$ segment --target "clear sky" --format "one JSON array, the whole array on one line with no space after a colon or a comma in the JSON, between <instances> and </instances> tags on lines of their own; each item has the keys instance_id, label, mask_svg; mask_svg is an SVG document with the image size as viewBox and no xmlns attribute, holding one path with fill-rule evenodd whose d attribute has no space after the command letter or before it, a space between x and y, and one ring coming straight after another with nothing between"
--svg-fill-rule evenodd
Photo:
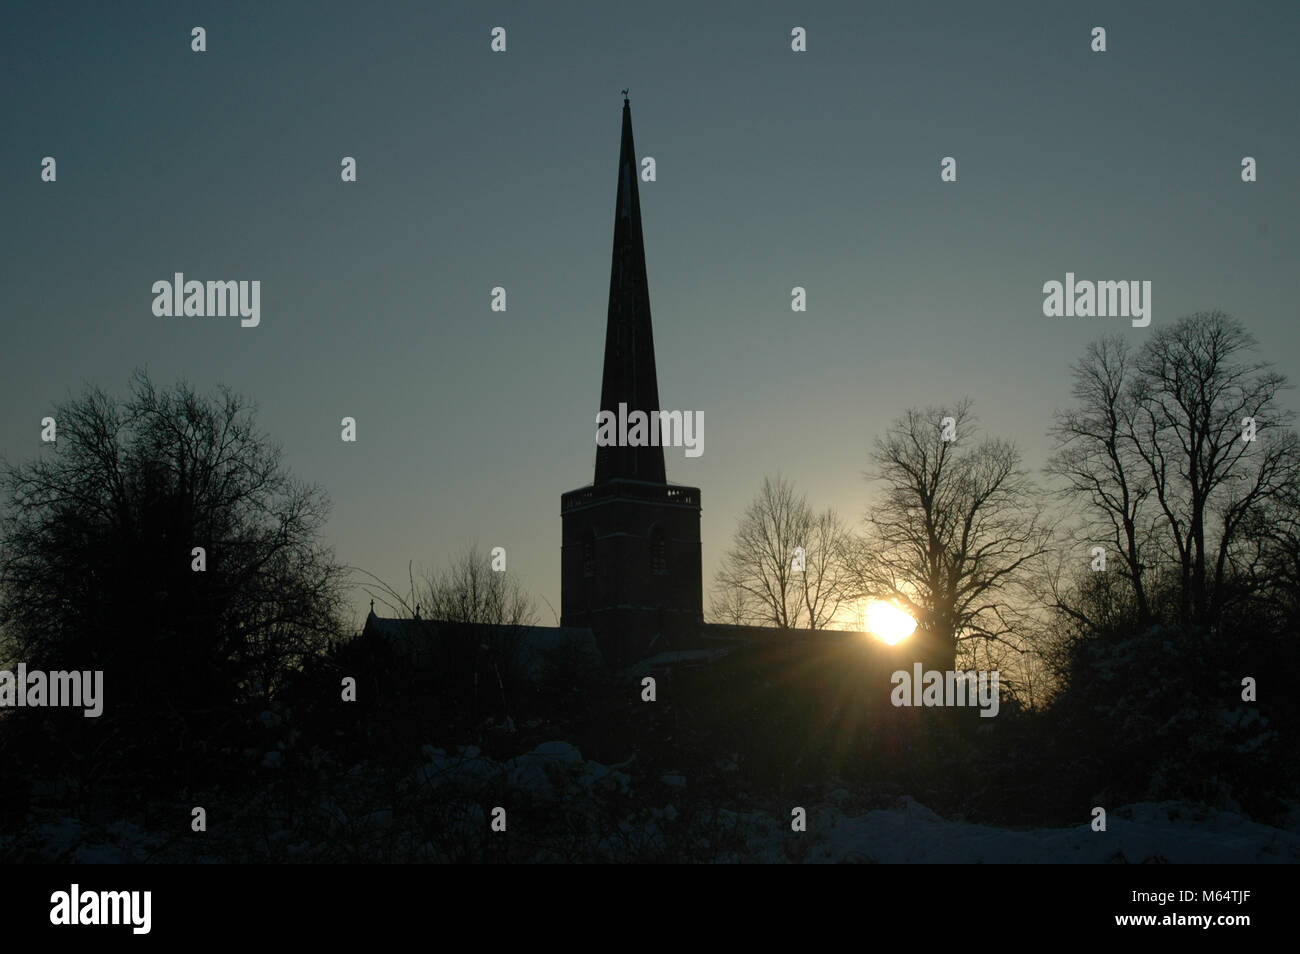
<instances>
[{"instance_id":1,"label":"clear sky","mask_svg":"<svg viewBox=\"0 0 1300 954\"><path fill-rule=\"evenodd\" d=\"M1300 188L1297 184L1300 3L1039 3L255 3L7 4L0 42L0 289L0 452L13 461L39 453L39 419L90 382L124 395L133 368L146 367L159 384L184 376L203 391L224 383L252 398L295 474L322 485L335 504L327 533L340 558L404 587L408 561L435 566L469 543L502 547L526 586L559 609L560 493L591 482L607 300L623 87L629 87L638 154L656 158L657 181L640 186L662 406L704 412L704 455L666 450L669 480L702 488L706 590L740 512L767 473L779 472L856 523L871 499L861 475L871 439L909 405L947 405L968 394L988 432L1019 441L1032 468L1045 462L1052 410L1069 403L1069 367L1089 340L1118 330L1137 339L1189 312L1219 307L1244 321L1282 372L1300 377ZM180 271L188 278L261 280L261 325L242 329L236 319L155 317L151 285ZM1152 281L1153 321L1145 330L1121 318L1044 318L1042 285L1070 271L1082 279ZM358 182L340 182L341 157L357 157ZM939 182L941 157L957 158L957 182ZM40 182L41 157L56 157L58 182ZM1258 182L1240 181L1242 156L1258 159ZM341 417L357 418L358 442L340 441ZM807 288L808 312L790 311L793 285ZM191 27L207 28L207 52L190 51ZM508 311L490 310L491 288L506 287ZM790 51L794 26L807 28L807 53ZM1090 51L1092 27L1107 29L1107 52ZM494 26L506 28L507 52L489 50Z\"/></svg>"}]
</instances>

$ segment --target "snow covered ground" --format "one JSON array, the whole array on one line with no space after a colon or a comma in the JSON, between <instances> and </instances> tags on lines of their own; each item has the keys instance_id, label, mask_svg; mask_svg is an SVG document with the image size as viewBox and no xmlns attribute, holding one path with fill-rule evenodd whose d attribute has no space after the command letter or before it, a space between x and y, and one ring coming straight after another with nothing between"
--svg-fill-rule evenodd
<instances>
[{"instance_id":1,"label":"snow covered ground","mask_svg":"<svg viewBox=\"0 0 1300 954\"><path fill-rule=\"evenodd\" d=\"M1239 815L1179 801L1125 805L1108 812L1106 832L1092 831L1090 811L1079 825L1068 828L1002 828L946 819L905 795L894 808L849 815L837 808L852 796L840 788L821 806L807 806L807 831L795 834L788 819L777 819L761 812L719 812L721 820L743 836L746 844L730 861L781 862L789 860L791 839L807 840L797 855L808 862L949 863L1109 863L1161 861L1172 863L1300 863L1300 831L1263 826ZM611 768L585 760L571 743L559 741L545 743L501 767L512 786L544 802L597 793L610 785L627 794L631 782L622 765ZM440 750L425 749L430 758L425 777L445 776L449 766L470 754L479 774L493 772L473 748L450 757ZM678 773L659 779L667 789L684 789L690 782ZM677 810L670 802L651 812L655 820L676 818Z\"/></svg>"},{"instance_id":2,"label":"snow covered ground","mask_svg":"<svg viewBox=\"0 0 1300 954\"><path fill-rule=\"evenodd\" d=\"M850 818L831 805L809 811L807 836L814 842L803 860L811 862L948 863L1088 863L1165 861L1172 863L1292 863L1300 861L1300 833L1260 825L1238 816L1180 802L1146 803L1125 806L1108 815L1106 832L1094 832L1088 822L1069 828L1008 829L944 819L907 797L899 808L867 812ZM774 844L752 860L784 860Z\"/></svg>"},{"instance_id":3,"label":"snow covered ground","mask_svg":"<svg viewBox=\"0 0 1300 954\"><path fill-rule=\"evenodd\" d=\"M719 808L707 824L697 821L688 834L691 844L715 842L717 860L738 862L993 863L1294 863L1300 861L1300 823L1285 830L1255 823L1239 815L1185 802L1143 803L1109 809L1106 832L1092 831L1089 814L1069 828L1006 828L943 818L906 795L884 810L851 811L852 793L843 788L832 791L823 803L798 806L806 809L806 832L792 831L791 816ZM551 741L506 762L495 762L471 745L450 752L428 746L413 780L425 797L441 803L451 796L476 803L463 820L471 841L477 841L491 804L530 805L525 817L564 816L579 835L561 856L614 861L656 845L663 857L673 857L674 827L685 823L693 790L690 778L674 772L657 779L652 792L636 792L629 761L612 767L588 760L568 741ZM146 861L167 838L124 822L96 831L68 817L38 824L34 834L44 857L87 863ZM357 836L394 825L393 811L374 805L364 817L345 818L336 804L328 812ZM413 850L412 860L438 860L442 850ZM582 837L580 820L590 818L590 838ZM551 849L542 849L536 860L557 860ZM308 845L296 860L315 860ZM272 841L293 837L287 830L272 834ZM0 835L0 857L8 839Z\"/></svg>"}]
</instances>

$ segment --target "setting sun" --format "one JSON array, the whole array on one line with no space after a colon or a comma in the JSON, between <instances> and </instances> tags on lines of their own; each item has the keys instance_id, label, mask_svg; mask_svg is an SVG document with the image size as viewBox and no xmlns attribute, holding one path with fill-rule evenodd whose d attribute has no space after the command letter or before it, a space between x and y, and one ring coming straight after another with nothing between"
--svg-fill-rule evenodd
<instances>
[{"instance_id":1,"label":"setting sun","mask_svg":"<svg viewBox=\"0 0 1300 954\"><path fill-rule=\"evenodd\" d=\"M917 623L908 613L889 602L875 600L866 604L863 615L865 631L874 634L886 643L891 645L901 642L915 631Z\"/></svg>"}]
</instances>

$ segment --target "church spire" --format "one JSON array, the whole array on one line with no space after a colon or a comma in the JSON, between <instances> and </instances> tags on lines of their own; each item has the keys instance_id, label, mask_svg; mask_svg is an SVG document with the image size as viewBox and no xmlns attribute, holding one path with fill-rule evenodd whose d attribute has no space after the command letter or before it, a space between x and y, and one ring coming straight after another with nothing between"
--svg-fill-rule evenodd
<instances>
[{"instance_id":1,"label":"church spire","mask_svg":"<svg viewBox=\"0 0 1300 954\"><path fill-rule=\"evenodd\" d=\"M631 123L630 107L625 90L610 288L600 409L619 415L619 404L626 404L628 413L638 409L652 415L659 410L655 361L638 187L639 177ZM666 484L663 447L657 446L597 446L595 484L619 478Z\"/></svg>"}]
</instances>

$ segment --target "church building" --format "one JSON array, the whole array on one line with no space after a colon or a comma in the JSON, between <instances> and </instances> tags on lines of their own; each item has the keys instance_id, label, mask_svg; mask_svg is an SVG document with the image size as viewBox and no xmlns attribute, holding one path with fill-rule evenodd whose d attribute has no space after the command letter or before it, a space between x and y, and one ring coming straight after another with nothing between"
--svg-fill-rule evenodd
<instances>
[{"instance_id":1,"label":"church building","mask_svg":"<svg viewBox=\"0 0 1300 954\"><path fill-rule=\"evenodd\" d=\"M659 651L695 642L703 621L699 488L668 484L662 445L624 446L597 446L593 483L562 495L561 625L590 628L610 665L623 665ZM652 417L660 410L649 294L638 187L639 179L629 103L624 99L600 411L618 412L621 404Z\"/></svg>"},{"instance_id":2,"label":"church building","mask_svg":"<svg viewBox=\"0 0 1300 954\"><path fill-rule=\"evenodd\" d=\"M865 641L876 643L867 634L825 630L807 631L704 623L701 544L701 494L698 488L668 483L661 443L603 445L597 445L592 483L561 495L561 627L517 627L513 639L538 666L547 653L561 647L573 648L615 670L656 655L766 640ZM654 344L630 104L624 99L609 294L599 411L641 411L649 418L660 411ZM377 618L372 609L363 631L401 649L409 659L437 667L450 626L433 620ZM912 655L921 649L919 635L887 656Z\"/></svg>"}]
</instances>

